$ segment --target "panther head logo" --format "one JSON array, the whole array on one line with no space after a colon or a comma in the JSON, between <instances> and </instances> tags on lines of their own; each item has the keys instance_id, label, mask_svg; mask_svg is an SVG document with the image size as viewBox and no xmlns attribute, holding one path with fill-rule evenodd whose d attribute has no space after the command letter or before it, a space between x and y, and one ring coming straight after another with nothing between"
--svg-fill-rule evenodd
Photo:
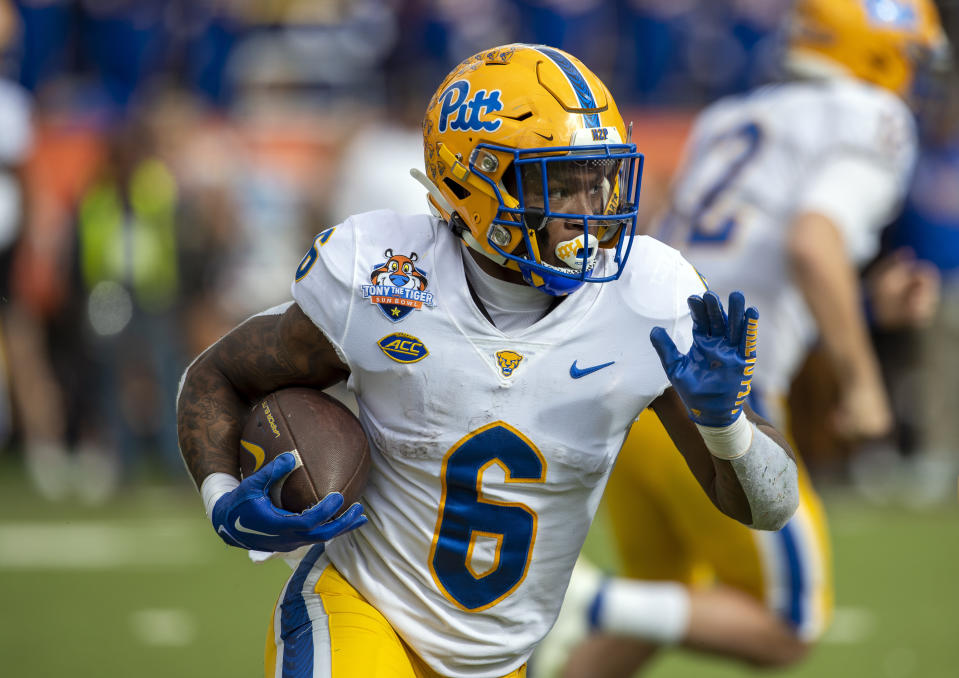
<instances>
[{"instance_id":1,"label":"panther head logo","mask_svg":"<svg viewBox=\"0 0 959 678\"><path fill-rule=\"evenodd\" d=\"M522 355L510 350L504 350L496 353L497 362L503 376L507 377L511 377L513 373L523 359Z\"/></svg>"}]
</instances>

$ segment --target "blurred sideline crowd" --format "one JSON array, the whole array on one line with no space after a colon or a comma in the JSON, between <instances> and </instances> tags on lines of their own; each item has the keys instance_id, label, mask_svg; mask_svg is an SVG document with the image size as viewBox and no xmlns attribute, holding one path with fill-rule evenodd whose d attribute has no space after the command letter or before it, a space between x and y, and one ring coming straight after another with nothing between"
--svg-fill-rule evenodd
<instances>
[{"instance_id":1,"label":"blurred sideline crowd","mask_svg":"<svg viewBox=\"0 0 959 678\"><path fill-rule=\"evenodd\" d=\"M242 318L285 300L292 271L315 233L353 213L390 205L425 211L423 192L407 175L408 158L421 157L420 121L433 86L459 60L490 45L517 41L551 44L576 54L611 86L647 160L641 211L647 221L664 198L691 118L702 105L776 77L778 25L789 0L489 0L205 0L22 0L0 2L0 276L3 371L0 392L0 450L24 463L38 491L48 498L102 502L148 473L188 484L177 449L173 411L178 378L191 359ZM836 387L824 362L813 356L793 390L794 431L811 472L822 481L856 486L876 498L924 502L955 498L959 431L959 196L959 104L955 86L948 87L920 118L923 147L910 195L898 220L887 229L882 256L863 273L873 291L868 311L898 422L897 438L853 446L829 433L829 403ZM926 273L912 294L903 295L903 267L919 267ZM911 299L909 312L883 307L885 299Z\"/></svg>"}]
</instances>

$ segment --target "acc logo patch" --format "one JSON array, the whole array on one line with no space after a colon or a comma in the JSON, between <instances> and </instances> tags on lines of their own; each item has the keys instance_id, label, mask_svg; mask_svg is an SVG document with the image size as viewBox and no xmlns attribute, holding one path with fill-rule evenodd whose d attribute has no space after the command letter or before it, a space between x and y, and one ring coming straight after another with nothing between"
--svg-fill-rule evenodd
<instances>
[{"instance_id":1,"label":"acc logo patch","mask_svg":"<svg viewBox=\"0 0 959 678\"><path fill-rule=\"evenodd\" d=\"M370 277L371 284L360 285L363 298L369 298L371 303L378 306L387 318L393 322L404 319L413 309L420 309L425 305L429 307L435 306L434 295L426 290L428 286L428 278L426 272L414 266L419 256L414 252L407 256L394 254L392 249L388 249L383 253L387 260L373 267Z\"/></svg>"},{"instance_id":2,"label":"acc logo patch","mask_svg":"<svg viewBox=\"0 0 959 678\"><path fill-rule=\"evenodd\" d=\"M394 333L382 338L377 343L381 350L392 360L402 363L415 363L429 355L429 351L419 339L411 335L400 333Z\"/></svg>"},{"instance_id":3,"label":"acc logo patch","mask_svg":"<svg viewBox=\"0 0 959 678\"><path fill-rule=\"evenodd\" d=\"M503 376L507 377L511 377L518 366L525 356L509 350L504 350L496 353L497 363Z\"/></svg>"}]
</instances>

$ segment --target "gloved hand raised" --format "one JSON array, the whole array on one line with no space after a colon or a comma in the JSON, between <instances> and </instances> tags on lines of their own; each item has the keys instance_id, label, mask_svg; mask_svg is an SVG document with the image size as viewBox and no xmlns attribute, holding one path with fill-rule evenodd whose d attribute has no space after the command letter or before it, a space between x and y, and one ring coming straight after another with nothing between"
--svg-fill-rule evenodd
<instances>
[{"instance_id":1,"label":"gloved hand raised","mask_svg":"<svg viewBox=\"0 0 959 678\"><path fill-rule=\"evenodd\" d=\"M252 550L288 552L307 544L322 542L361 526L367 522L362 505L356 502L340 516L332 520L343 504L343 496L337 492L330 493L314 506L300 514L289 512L274 505L270 498L270 488L293 470L296 462L292 454L285 452L240 482L239 486L217 498L211 513L211 520L220 537L229 545Z\"/></svg>"},{"instance_id":2,"label":"gloved hand raised","mask_svg":"<svg viewBox=\"0 0 959 678\"><path fill-rule=\"evenodd\" d=\"M701 296L692 295L688 300L693 322L693 340L689 352L684 355L680 353L664 328L656 327L650 332L650 339L659 356L668 378L688 410L693 421L703 426L724 427L735 422L751 389L751 382L756 360L758 335L758 310L753 307L746 309L744 295L737 291L730 293L728 318L717 295L710 290Z\"/></svg>"}]
</instances>

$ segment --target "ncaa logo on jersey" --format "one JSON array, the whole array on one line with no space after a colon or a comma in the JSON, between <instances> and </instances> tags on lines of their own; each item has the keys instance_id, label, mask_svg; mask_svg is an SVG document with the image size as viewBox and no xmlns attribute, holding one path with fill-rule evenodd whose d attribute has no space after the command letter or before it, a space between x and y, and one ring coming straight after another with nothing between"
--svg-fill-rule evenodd
<instances>
[{"instance_id":1,"label":"ncaa logo on jersey","mask_svg":"<svg viewBox=\"0 0 959 678\"><path fill-rule=\"evenodd\" d=\"M511 377L525 356L510 350L504 350L496 353L497 363L502 375L506 377Z\"/></svg>"},{"instance_id":2,"label":"ncaa logo on jersey","mask_svg":"<svg viewBox=\"0 0 959 678\"><path fill-rule=\"evenodd\" d=\"M386 317L394 323L403 319L413 310L421 309L424 305L430 307L435 306L434 295L427 291L428 279L426 272L416 267L415 263L418 259L417 253L411 252L409 256L393 253L392 248L384 251L386 261L373 267L370 277L371 284L360 285L363 298L369 298L371 303L378 306Z\"/></svg>"},{"instance_id":3,"label":"ncaa logo on jersey","mask_svg":"<svg viewBox=\"0 0 959 678\"><path fill-rule=\"evenodd\" d=\"M488 93L484 90L478 90L470 96L470 84L465 81L457 81L448 86L438 98L441 106L438 127L438 132L444 132L448 129L462 131L495 131L501 126L502 120L486 121L482 119L484 113L491 113L502 109L503 105L500 100L501 90L493 90Z\"/></svg>"},{"instance_id":4,"label":"ncaa logo on jersey","mask_svg":"<svg viewBox=\"0 0 959 678\"><path fill-rule=\"evenodd\" d=\"M418 362L429 355L429 351L417 337L402 333L394 333L379 339L378 345L385 355L397 362L406 364Z\"/></svg>"}]
</instances>

